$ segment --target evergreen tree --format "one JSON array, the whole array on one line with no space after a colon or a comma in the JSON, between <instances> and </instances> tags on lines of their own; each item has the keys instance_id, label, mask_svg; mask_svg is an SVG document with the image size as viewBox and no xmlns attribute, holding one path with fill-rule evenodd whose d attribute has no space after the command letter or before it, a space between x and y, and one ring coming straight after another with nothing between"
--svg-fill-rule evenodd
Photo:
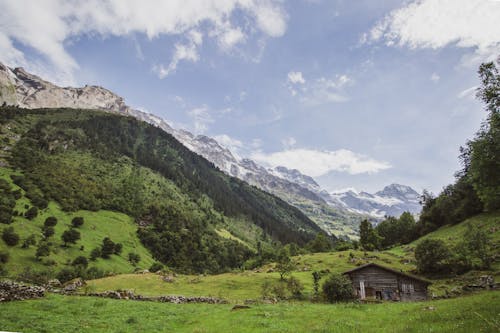
<instances>
[{"instance_id":1,"label":"evergreen tree","mask_svg":"<svg viewBox=\"0 0 500 333\"><path fill-rule=\"evenodd\" d=\"M372 224L366 219L361 222L359 231L360 237L360 244L362 248L368 251L372 251L380 248L380 244L381 238L373 228Z\"/></svg>"}]
</instances>

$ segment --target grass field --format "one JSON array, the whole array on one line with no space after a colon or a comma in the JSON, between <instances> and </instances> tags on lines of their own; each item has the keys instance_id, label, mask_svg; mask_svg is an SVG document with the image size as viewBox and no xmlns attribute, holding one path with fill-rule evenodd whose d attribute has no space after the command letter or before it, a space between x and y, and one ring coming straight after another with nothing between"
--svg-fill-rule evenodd
<instances>
[{"instance_id":1,"label":"grass field","mask_svg":"<svg viewBox=\"0 0 500 333\"><path fill-rule=\"evenodd\" d=\"M136 294L147 295L173 295L196 296L211 296L224 298L235 302L247 299L260 299L262 295L262 285L267 281L279 281L279 273L274 272L274 264L268 264L257 270L213 275L178 275L174 278L174 282L165 282L158 274L125 274L88 281L88 289L99 292L109 290L133 290ZM317 253L293 257L296 267L292 275L300 280L305 287L304 294L309 296L313 291L312 270L324 271L325 275L329 273L341 273L356 266L356 263L375 262L406 271L414 269L414 265L406 265L402 263L400 257L392 254L382 253L365 253L361 251L344 251L328 253ZM349 253L353 254L355 260L350 260Z\"/></svg>"},{"instance_id":2,"label":"grass field","mask_svg":"<svg viewBox=\"0 0 500 333\"><path fill-rule=\"evenodd\" d=\"M500 292L483 292L483 293L454 299L412 303L391 303L364 305L356 304L341 304L281 303L276 305L264 304L252 305L250 309L231 311L232 305L184 304L173 304L104 299L89 297L49 295L45 299L6 303L1 305L0 318L0 330L30 332L225 332L415 332L500 332Z\"/></svg>"}]
</instances>

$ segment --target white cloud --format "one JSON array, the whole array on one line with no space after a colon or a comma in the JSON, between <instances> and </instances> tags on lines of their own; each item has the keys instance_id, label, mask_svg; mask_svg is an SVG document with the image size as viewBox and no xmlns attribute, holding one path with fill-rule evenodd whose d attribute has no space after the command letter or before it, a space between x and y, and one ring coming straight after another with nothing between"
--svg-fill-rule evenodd
<instances>
[{"instance_id":1,"label":"white cloud","mask_svg":"<svg viewBox=\"0 0 500 333\"><path fill-rule=\"evenodd\" d=\"M302 73L300 71L294 72L296 71L292 71L288 73L288 81L293 84L305 84L306 81L305 80L303 77Z\"/></svg>"},{"instance_id":2,"label":"white cloud","mask_svg":"<svg viewBox=\"0 0 500 333\"><path fill-rule=\"evenodd\" d=\"M331 103L345 102L349 99L345 92L345 88L353 84L355 81L346 75L337 75L333 78L326 78L322 77L312 81L297 90L293 89L291 91L292 95L298 95L301 102L308 106L314 106Z\"/></svg>"},{"instance_id":3,"label":"white cloud","mask_svg":"<svg viewBox=\"0 0 500 333\"><path fill-rule=\"evenodd\" d=\"M199 59L198 47L202 44L203 36L199 31L193 30L187 34L188 39L185 44L179 43L175 44L175 49L173 57L170 63L166 68L162 65L153 66L153 70L157 73L159 78L163 78L176 71L178 63L181 61L186 61L197 62Z\"/></svg>"},{"instance_id":4,"label":"white cloud","mask_svg":"<svg viewBox=\"0 0 500 333\"><path fill-rule=\"evenodd\" d=\"M478 86L473 86L471 87L466 89L460 92L457 96L457 97L461 99L465 98L474 99Z\"/></svg>"},{"instance_id":5,"label":"white cloud","mask_svg":"<svg viewBox=\"0 0 500 333\"><path fill-rule=\"evenodd\" d=\"M436 73L433 73L430 78L430 80L434 82L438 82L440 80L440 76Z\"/></svg>"},{"instance_id":6,"label":"white cloud","mask_svg":"<svg viewBox=\"0 0 500 333\"><path fill-rule=\"evenodd\" d=\"M372 174L392 167L389 163L373 159L364 155L358 154L346 149L342 149L334 151L322 151L307 149L289 149L283 151L267 154L259 151L252 154L251 158L259 162L273 167L281 165L291 169L296 169L305 174L314 177L318 177L326 174L332 171L343 172L353 175L366 173Z\"/></svg>"},{"instance_id":7,"label":"white cloud","mask_svg":"<svg viewBox=\"0 0 500 333\"><path fill-rule=\"evenodd\" d=\"M193 130L195 134L201 134L205 133L209 125L214 122L214 120L209 111L208 106L202 106L202 107L191 109L193 110L188 111L188 115L192 118L193 122Z\"/></svg>"},{"instance_id":8,"label":"white cloud","mask_svg":"<svg viewBox=\"0 0 500 333\"><path fill-rule=\"evenodd\" d=\"M237 154L239 150L243 147L243 143L239 140L233 138L226 134L220 134L222 135L218 135L214 136L214 139L220 144L231 151L233 153Z\"/></svg>"},{"instance_id":9,"label":"white cloud","mask_svg":"<svg viewBox=\"0 0 500 333\"><path fill-rule=\"evenodd\" d=\"M157 65L155 69L163 76L173 72L180 60L196 61L200 58L198 49L202 43L202 34L195 35L197 30L204 29L206 33L217 30L216 39L221 48L226 49L243 42L251 35L256 35L260 39L264 37L280 37L286 32L286 18L281 0L226 0L222 1L184 0L157 1L151 0L93 0L83 1L61 0L0 0L0 53L3 61L12 66L32 64L32 59L25 60L26 56L16 43L35 50L38 54L42 55L46 66L58 71L66 81L72 81L74 71L78 69L78 64L65 47L81 35L99 36L105 38L109 36L129 37L136 33L144 34L150 39L164 35L183 36L187 37L188 43L176 43L171 61L168 66ZM242 16L241 26L231 25L235 15Z\"/></svg>"},{"instance_id":10,"label":"white cloud","mask_svg":"<svg viewBox=\"0 0 500 333\"><path fill-rule=\"evenodd\" d=\"M290 137L283 139L281 142L285 149L289 149L295 146L297 142L295 138L293 137Z\"/></svg>"},{"instance_id":11,"label":"white cloud","mask_svg":"<svg viewBox=\"0 0 500 333\"><path fill-rule=\"evenodd\" d=\"M477 61L492 60L500 51L500 31L499 27L500 7L500 1L474 0L422 0L411 2L403 7L393 11L375 25L368 34L363 35L362 42L383 40L389 46L396 45L414 48L429 48L436 49L451 45L463 48L474 48L475 54L470 60Z\"/></svg>"}]
</instances>

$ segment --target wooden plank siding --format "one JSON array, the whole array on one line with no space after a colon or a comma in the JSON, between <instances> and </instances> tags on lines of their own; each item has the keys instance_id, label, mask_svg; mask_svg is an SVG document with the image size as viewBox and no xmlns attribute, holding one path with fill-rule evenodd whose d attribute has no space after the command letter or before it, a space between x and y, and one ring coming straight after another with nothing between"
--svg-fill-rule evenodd
<instances>
[{"instance_id":1,"label":"wooden plank siding","mask_svg":"<svg viewBox=\"0 0 500 333\"><path fill-rule=\"evenodd\" d=\"M355 294L361 299L374 299L400 301L415 301L427 299L427 286L431 283L425 280L392 270L376 264L368 264L344 273L351 279Z\"/></svg>"}]
</instances>

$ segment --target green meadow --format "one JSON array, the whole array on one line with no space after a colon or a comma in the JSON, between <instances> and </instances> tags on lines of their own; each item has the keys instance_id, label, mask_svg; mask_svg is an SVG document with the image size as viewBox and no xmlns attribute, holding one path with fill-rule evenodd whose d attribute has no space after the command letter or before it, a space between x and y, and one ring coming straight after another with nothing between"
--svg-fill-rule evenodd
<instances>
[{"instance_id":1,"label":"green meadow","mask_svg":"<svg viewBox=\"0 0 500 333\"><path fill-rule=\"evenodd\" d=\"M500 292L484 292L479 294L453 299L411 303L361 304L352 303L335 305L304 303L255 304L248 309L232 311L232 305L184 304L174 304L104 299L88 297L50 295L43 299L2 304L0 314L0 329L9 331L36 332L240 332L377 332L385 333L394 332L465 332L498 332L500 328Z\"/></svg>"}]
</instances>

